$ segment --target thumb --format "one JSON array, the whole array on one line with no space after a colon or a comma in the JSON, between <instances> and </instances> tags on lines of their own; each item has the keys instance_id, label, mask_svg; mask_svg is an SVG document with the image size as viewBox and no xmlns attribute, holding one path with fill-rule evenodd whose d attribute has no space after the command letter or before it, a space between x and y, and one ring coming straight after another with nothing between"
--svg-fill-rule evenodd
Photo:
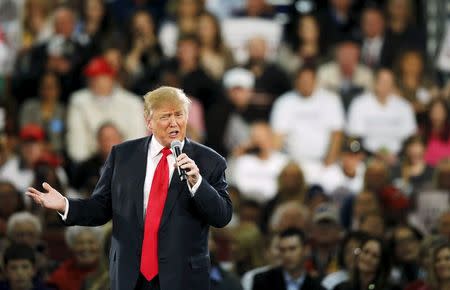
<instances>
[{"instance_id":1,"label":"thumb","mask_svg":"<svg viewBox=\"0 0 450 290\"><path fill-rule=\"evenodd\" d=\"M55 190L46 182L45 181L42 185L44 189L50 192L50 191Z\"/></svg>"}]
</instances>

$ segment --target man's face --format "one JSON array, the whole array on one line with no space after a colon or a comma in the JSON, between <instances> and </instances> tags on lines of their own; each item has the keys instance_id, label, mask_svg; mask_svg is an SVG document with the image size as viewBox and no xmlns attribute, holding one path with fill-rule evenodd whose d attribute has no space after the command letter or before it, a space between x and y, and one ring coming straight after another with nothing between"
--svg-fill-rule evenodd
<instances>
[{"instance_id":1,"label":"man's face","mask_svg":"<svg viewBox=\"0 0 450 290\"><path fill-rule=\"evenodd\" d=\"M75 242L73 249L74 256L77 263L81 266L90 266L95 264L99 260L100 254L100 244L97 238L91 232L86 231L82 232L76 237Z\"/></svg>"},{"instance_id":2,"label":"man's face","mask_svg":"<svg viewBox=\"0 0 450 290\"><path fill-rule=\"evenodd\" d=\"M279 243L279 251L283 268L289 272L297 270L303 266L304 258L303 244L302 243L298 236L290 236L288 237L280 238Z\"/></svg>"},{"instance_id":3,"label":"man's face","mask_svg":"<svg viewBox=\"0 0 450 290\"><path fill-rule=\"evenodd\" d=\"M110 152L113 146L118 144L122 142L122 137L116 128L115 128L111 126L106 126L108 127L103 128L101 133L100 133L98 137L98 141L99 151L102 156L107 156Z\"/></svg>"},{"instance_id":4,"label":"man's face","mask_svg":"<svg viewBox=\"0 0 450 290\"><path fill-rule=\"evenodd\" d=\"M305 97L309 97L313 93L315 86L315 74L314 72L309 70L305 70L305 71L299 73L299 75L297 76L295 84L296 88L301 95Z\"/></svg>"},{"instance_id":5,"label":"man's face","mask_svg":"<svg viewBox=\"0 0 450 290\"><path fill-rule=\"evenodd\" d=\"M115 83L115 81L113 77L106 75L98 75L100 76L92 77L89 81L89 85L92 92L95 96L108 96L112 93Z\"/></svg>"},{"instance_id":6,"label":"man's face","mask_svg":"<svg viewBox=\"0 0 450 290\"><path fill-rule=\"evenodd\" d=\"M153 134L160 144L166 147L170 147L171 142L175 140L183 141L186 136L187 119L188 117L186 112L183 107L179 105L169 104L162 104L161 106L153 111L150 117L147 121L148 128L152 131Z\"/></svg>"},{"instance_id":7,"label":"man's face","mask_svg":"<svg viewBox=\"0 0 450 290\"><path fill-rule=\"evenodd\" d=\"M35 269L31 261L26 259L18 259L16 260L10 260L6 266L5 269L6 276L9 282L12 289L32 289L32 280L35 273Z\"/></svg>"},{"instance_id":8,"label":"man's face","mask_svg":"<svg viewBox=\"0 0 450 290\"><path fill-rule=\"evenodd\" d=\"M383 34L384 28L384 20L382 14L375 10L367 10L363 15L362 20L362 24L361 24L363 32L363 34L367 37L371 38L375 37L380 36Z\"/></svg>"}]
</instances>

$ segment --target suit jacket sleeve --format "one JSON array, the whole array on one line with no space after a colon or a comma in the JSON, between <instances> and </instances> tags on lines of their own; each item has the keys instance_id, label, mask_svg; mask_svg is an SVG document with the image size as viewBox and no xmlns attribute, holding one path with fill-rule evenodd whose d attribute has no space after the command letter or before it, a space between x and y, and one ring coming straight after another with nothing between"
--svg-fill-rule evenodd
<instances>
[{"instance_id":1,"label":"suit jacket sleeve","mask_svg":"<svg viewBox=\"0 0 450 290\"><path fill-rule=\"evenodd\" d=\"M87 199L69 199L69 210L65 224L68 225L97 226L102 225L109 221L112 217L111 183L113 172L114 174L114 163L115 149L114 146L102 170L100 178L91 197Z\"/></svg>"},{"instance_id":2,"label":"suit jacket sleeve","mask_svg":"<svg viewBox=\"0 0 450 290\"><path fill-rule=\"evenodd\" d=\"M202 174L202 181L193 198L198 210L209 225L216 227L223 227L227 225L231 219L232 213L232 205L231 200L226 190L227 186L227 183L225 179L225 174L226 164L224 159L220 157L220 160L210 175L208 174Z\"/></svg>"}]
</instances>

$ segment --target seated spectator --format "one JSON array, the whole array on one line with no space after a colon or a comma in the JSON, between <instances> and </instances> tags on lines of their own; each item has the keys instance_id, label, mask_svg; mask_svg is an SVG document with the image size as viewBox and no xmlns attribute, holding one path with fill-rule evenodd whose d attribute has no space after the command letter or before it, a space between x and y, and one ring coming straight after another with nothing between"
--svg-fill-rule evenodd
<instances>
[{"instance_id":1,"label":"seated spectator","mask_svg":"<svg viewBox=\"0 0 450 290\"><path fill-rule=\"evenodd\" d=\"M339 97L333 93L321 88L317 87L316 74L315 68L310 66L304 66L297 73L295 79L295 90L282 95L277 100L274 104L271 114L271 125L274 130L282 139L288 154L297 162L303 166L319 166L322 164L329 165L335 162L338 156L341 146L342 131L344 124L344 113Z\"/></svg>"},{"instance_id":2,"label":"seated spectator","mask_svg":"<svg viewBox=\"0 0 450 290\"><path fill-rule=\"evenodd\" d=\"M134 91L139 94L143 94L146 93L145 89L139 87L139 82L145 78L148 87L154 86L158 78L159 69L163 59L163 54L156 35L156 25L151 14L144 10L138 10L132 15L129 36L129 40L130 46L124 57L124 69L128 76L127 85Z\"/></svg>"},{"instance_id":3,"label":"seated spectator","mask_svg":"<svg viewBox=\"0 0 450 290\"><path fill-rule=\"evenodd\" d=\"M318 19L320 24L321 38L321 42L325 52L329 54L335 45L341 41L355 36L357 32L357 16L352 13L352 0L342 0L338 1L334 0L323 1L328 2L325 8L318 13Z\"/></svg>"},{"instance_id":4,"label":"seated spectator","mask_svg":"<svg viewBox=\"0 0 450 290\"><path fill-rule=\"evenodd\" d=\"M259 95L261 105L265 105L269 112L272 104L277 97L285 93L291 89L290 79L278 64L269 60L268 55L268 45L266 39L262 37L256 37L254 36L248 40L247 47L249 57L244 67L252 72L255 78L255 91Z\"/></svg>"},{"instance_id":5,"label":"seated spectator","mask_svg":"<svg viewBox=\"0 0 450 290\"><path fill-rule=\"evenodd\" d=\"M450 157L450 105L449 101L442 98L436 98L430 102L425 120L423 126L421 134L424 138L426 144L425 157L426 163L434 167L444 158Z\"/></svg>"},{"instance_id":6,"label":"seated spectator","mask_svg":"<svg viewBox=\"0 0 450 290\"><path fill-rule=\"evenodd\" d=\"M294 75L301 66L305 64L317 64L323 53L320 43L320 27L317 19L314 15L308 14L297 18L295 30L288 44L281 44L279 51L278 60L282 68L290 75Z\"/></svg>"},{"instance_id":7,"label":"seated spectator","mask_svg":"<svg viewBox=\"0 0 450 290\"><path fill-rule=\"evenodd\" d=\"M433 98L437 97L439 91L426 71L426 66L424 57L419 50L407 50L399 56L397 71L398 75L398 86L400 91L400 95L410 102L414 109L419 123L423 123L426 113L427 106Z\"/></svg>"},{"instance_id":8,"label":"seated spectator","mask_svg":"<svg viewBox=\"0 0 450 290\"><path fill-rule=\"evenodd\" d=\"M204 9L202 0L176 0L175 13L172 19L168 19L163 22L159 31L158 38L159 42L162 46L163 52L166 57L171 57L175 56L177 49L176 44L181 35L188 34L193 34L197 31L198 25L198 17Z\"/></svg>"},{"instance_id":9,"label":"seated spectator","mask_svg":"<svg viewBox=\"0 0 450 290\"><path fill-rule=\"evenodd\" d=\"M32 183L34 179L34 166L44 153L45 139L45 132L40 126L32 124L28 124L21 129L19 135L20 139L19 150L19 155L11 156L0 168L0 177L1 179L10 181L16 188L19 192L24 193L26 190Z\"/></svg>"},{"instance_id":10,"label":"seated spectator","mask_svg":"<svg viewBox=\"0 0 450 290\"><path fill-rule=\"evenodd\" d=\"M212 106L206 116L206 125L207 137L206 144L214 149L224 156L228 156L236 148L242 145L250 139L250 124L260 118L258 112L251 104L254 92L254 75L249 71L242 68L233 68L225 73L223 80L223 84L225 88L226 99Z\"/></svg>"},{"instance_id":11,"label":"seated spectator","mask_svg":"<svg viewBox=\"0 0 450 290\"><path fill-rule=\"evenodd\" d=\"M308 230L310 223L310 213L309 209L297 201L293 200L282 203L276 207L273 213L270 217L268 225L268 232L274 234L279 233L289 228L294 228L302 230Z\"/></svg>"},{"instance_id":12,"label":"seated spectator","mask_svg":"<svg viewBox=\"0 0 450 290\"><path fill-rule=\"evenodd\" d=\"M354 269L351 272L349 280L338 285L333 289L338 290L356 290L375 289L392 290L401 288L393 285L389 282L390 264L390 257L387 249L381 239L371 237L367 237L361 244L361 250L356 258Z\"/></svg>"},{"instance_id":13,"label":"seated spectator","mask_svg":"<svg viewBox=\"0 0 450 290\"><path fill-rule=\"evenodd\" d=\"M273 133L269 125L263 122L252 123L249 142L242 147L238 148L243 154L241 155L237 154L232 163L231 179L239 189L243 197L247 199L252 199L264 204L275 196L278 190L277 181L279 175L288 161L288 157L284 154L275 150Z\"/></svg>"},{"instance_id":14,"label":"seated spectator","mask_svg":"<svg viewBox=\"0 0 450 290\"><path fill-rule=\"evenodd\" d=\"M101 251L101 242L103 238L101 228L74 226L66 229L66 242L72 252L73 257L66 259L50 276L47 281L48 285L55 286L60 290L79 290L84 280L88 274L92 273L98 269Z\"/></svg>"},{"instance_id":15,"label":"seated spectator","mask_svg":"<svg viewBox=\"0 0 450 290\"><path fill-rule=\"evenodd\" d=\"M382 11L375 6L369 6L363 10L361 16L361 31L362 35L361 58L361 63L372 69L376 69L382 67L386 67L388 63L392 64L392 48L386 39L385 22L383 11Z\"/></svg>"},{"instance_id":16,"label":"seated spectator","mask_svg":"<svg viewBox=\"0 0 450 290\"><path fill-rule=\"evenodd\" d=\"M230 69L234 62L233 56L229 48L223 42L220 24L215 15L209 12L203 12L198 19L198 26L199 28L197 34L200 44L200 63L203 67L209 76L216 80L220 80L227 69Z\"/></svg>"},{"instance_id":17,"label":"seated spectator","mask_svg":"<svg viewBox=\"0 0 450 290\"><path fill-rule=\"evenodd\" d=\"M97 132L97 149L95 155L80 164L79 168L76 170L74 178L74 187L79 190L91 184L93 180L97 181L100 176L100 171L108 156L113 146L118 144L123 141L123 135L113 123L106 123L101 125Z\"/></svg>"},{"instance_id":18,"label":"seated spectator","mask_svg":"<svg viewBox=\"0 0 450 290\"><path fill-rule=\"evenodd\" d=\"M385 238L385 229L386 231L385 219L383 215L380 211L373 211L365 214L360 217L359 222L358 230L367 234L367 235L383 239Z\"/></svg>"},{"instance_id":19,"label":"seated spectator","mask_svg":"<svg viewBox=\"0 0 450 290\"><path fill-rule=\"evenodd\" d=\"M37 280L45 280L49 274L51 272L56 268L56 261L51 260L49 257L49 247L43 240L43 227L42 223L37 216L27 212L23 211L13 214L9 219L7 225L7 238L13 243L26 245L32 248L35 252L35 275Z\"/></svg>"},{"instance_id":20,"label":"seated spectator","mask_svg":"<svg viewBox=\"0 0 450 290\"><path fill-rule=\"evenodd\" d=\"M44 42L51 36L52 32L52 22L51 7L47 1L37 0L27 0L23 5L23 10L20 40L20 47L19 56L23 53Z\"/></svg>"},{"instance_id":21,"label":"seated spectator","mask_svg":"<svg viewBox=\"0 0 450 290\"><path fill-rule=\"evenodd\" d=\"M305 200L306 186L305 180L301 169L296 163L291 161L292 162L287 163L281 171L277 179L278 191L272 199L268 201L263 211L263 214L261 227L263 232L267 232L267 227L269 219L272 215L276 207L281 204L288 201L295 201L300 204L303 204Z\"/></svg>"},{"instance_id":22,"label":"seated spectator","mask_svg":"<svg viewBox=\"0 0 450 290\"><path fill-rule=\"evenodd\" d=\"M321 284L325 289L330 290L334 289L337 285L348 280L350 274L354 268L355 264L356 256L359 254L362 241L366 238L366 234L362 232L356 231L348 232L341 242L339 247L338 256L338 261L339 271L334 272L329 274L322 280Z\"/></svg>"},{"instance_id":23,"label":"seated spectator","mask_svg":"<svg viewBox=\"0 0 450 290\"><path fill-rule=\"evenodd\" d=\"M414 4L412 0L387 0L387 21L386 42L389 43L392 50L392 56L387 64L392 68L395 62L399 57L402 52L408 49L415 49L420 51L424 56L426 53L426 33L424 27L418 27L414 21Z\"/></svg>"},{"instance_id":24,"label":"seated spectator","mask_svg":"<svg viewBox=\"0 0 450 290\"><path fill-rule=\"evenodd\" d=\"M339 160L335 163L326 167L322 171L319 183L324 189L327 194L331 196L338 195L341 193L345 195L352 194L356 194L363 189L363 182L365 170L365 166L364 162L365 156L360 140L354 138L348 137L344 140Z\"/></svg>"},{"instance_id":25,"label":"seated spectator","mask_svg":"<svg viewBox=\"0 0 450 290\"><path fill-rule=\"evenodd\" d=\"M257 226L253 223L242 223L234 228L230 229L231 239L231 257L232 259L234 272L240 277L246 272L250 270L265 265L264 257L260 254L263 252L263 237Z\"/></svg>"},{"instance_id":26,"label":"seated spectator","mask_svg":"<svg viewBox=\"0 0 450 290\"><path fill-rule=\"evenodd\" d=\"M304 266L304 260L306 256L306 243L304 234L301 230L294 228L290 228L281 232L279 236L279 249L281 262L281 266L273 268L261 273L257 274L254 278L253 290L280 290L291 289L314 290L320 290L324 289L318 280L312 277L307 271Z\"/></svg>"},{"instance_id":27,"label":"seated spectator","mask_svg":"<svg viewBox=\"0 0 450 290\"><path fill-rule=\"evenodd\" d=\"M0 237L5 236L6 232L6 224L11 215L17 212L24 210L25 207L22 194L17 191L13 184L7 181L0 181L0 200L2 201L0 204Z\"/></svg>"},{"instance_id":28,"label":"seated spectator","mask_svg":"<svg viewBox=\"0 0 450 290\"><path fill-rule=\"evenodd\" d=\"M338 209L330 203L322 203L316 208L312 218L312 224L310 237L311 243L310 255L305 262L306 269L312 276L321 280L327 275L338 270L337 259L337 252L341 237L341 227L338 214Z\"/></svg>"},{"instance_id":29,"label":"seated spectator","mask_svg":"<svg viewBox=\"0 0 450 290\"><path fill-rule=\"evenodd\" d=\"M219 262L217 258L217 252L218 250L216 242L214 238L213 232L211 232L209 236L208 247L209 247L211 262L210 278L211 290L243 290L238 277L233 273L224 269ZM85 289L88 290L94 290L96 289L90 288Z\"/></svg>"},{"instance_id":30,"label":"seated spectator","mask_svg":"<svg viewBox=\"0 0 450 290\"><path fill-rule=\"evenodd\" d=\"M65 106L60 101L60 95L61 91L59 79L55 73L47 72L40 78L39 89L39 93L38 98L28 99L23 105L20 112L19 119L21 128L31 123L41 126L45 131L50 143L52 151L62 153L64 149L65 120L66 115Z\"/></svg>"},{"instance_id":31,"label":"seated spectator","mask_svg":"<svg viewBox=\"0 0 450 290\"><path fill-rule=\"evenodd\" d=\"M409 195L416 193L426 187L430 187L432 178L434 174L433 168L426 164L424 157L425 145L420 136L414 135L406 140L403 146L402 155L402 161L392 171L393 184L398 187L403 192Z\"/></svg>"},{"instance_id":32,"label":"seated spectator","mask_svg":"<svg viewBox=\"0 0 450 290\"><path fill-rule=\"evenodd\" d=\"M98 57L90 61L84 71L85 76L88 78L89 84L88 88L77 91L71 97L68 109L67 124L68 128L67 135L67 148L69 156L74 162L78 163L87 160L95 154L97 144L95 136L99 127L106 122L111 122L115 124L124 135L124 139L127 140L145 136L147 132L144 121L141 116L143 111L143 102L136 96L116 85L115 76L115 72L110 65L106 62L104 58Z\"/></svg>"},{"instance_id":33,"label":"seated spectator","mask_svg":"<svg viewBox=\"0 0 450 290\"><path fill-rule=\"evenodd\" d=\"M448 242L444 242L438 245L433 249L433 253L431 258L431 262L428 271L427 281L426 284L421 286L421 288L415 288L423 290L446 289L450 284L450 263L447 262L450 258L450 245ZM413 288L407 288L410 289L415 289Z\"/></svg>"},{"instance_id":34,"label":"seated spectator","mask_svg":"<svg viewBox=\"0 0 450 290\"><path fill-rule=\"evenodd\" d=\"M373 78L372 71L367 67L359 63L360 57L360 46L355 41L347 40L339 43L336 48L335 59L320 66L317 73L318 82L319 86L330 90L340 95L345 109L347 110L349 105L354 98L355 97L365 91L371 90L373 85Z\"/></svg>"},{"instance_id":35,"label":"seated spectator","mask_svg":"<svg viewBox=\"0 0 450 290\"><path fill-rule=\"evenodd\" d=\"M364 148L372 154L376 154L391 164L397 163L397 156L405 139L415 133L416 129L416 123L412 106L400 96L395 95L395 83L393 74L390 70L384 69L377 71L374 92L368 92L354 99L350 106L347 127L347 133L354 136L362 137Z\"/></svg>"},{"instance_id":36,"label":"seated spectator","mask_svg":"<svg viewBox=\"0 0 450 290\"><path fill-rule=\"evenodd\" d=\"M434 188L440 190L450 193L450 158L446 158L448 159L443 159L438 165L436 168L435 181Z\"/></svg>"},{"instance_id":37,"label":"seated spectator","mask_svg":"<svg viewBox=\"0 0 450 290\"><path fill-rule=\"evenodd\" d=\"M14 244L7 248L3 257L3 264L5 271L6 281L0 283L0 289L5 290L48 290L48 288L41 283L33 280L33 278L36 272L36 260L34 251L30 246L18 244Z\"/></svg>"},{"instance_id":38,"label":"seated spectator","mask_svg":"<svg viewBox=\"0 0 450 290\"><path fill-rule=\"evenodd\" d=\"M367 190L364 190L356 195L350 200L351 204L351 209L352 211L349 220L351 221L348 225L350 229L355 230L359 229L361 219L368 214L372 212L379 211L381 210L380 202L377 197L374 193Z\"/></svg>"},{"instance_id":39,"label":"seated spectator","mask_svg":"<svg viewBox=\"0 0 450 290\"><path fill-rule=\"evenodd\" d=\"M407 225L399 225L394 228L392 232L391 247L393 250L393 266L391 274L391 279L397 284L402 285L406 285L418 279L420 274L420 246L423 236L417 229L410 225L406 224Z\"/></svg>"}]
</instances>

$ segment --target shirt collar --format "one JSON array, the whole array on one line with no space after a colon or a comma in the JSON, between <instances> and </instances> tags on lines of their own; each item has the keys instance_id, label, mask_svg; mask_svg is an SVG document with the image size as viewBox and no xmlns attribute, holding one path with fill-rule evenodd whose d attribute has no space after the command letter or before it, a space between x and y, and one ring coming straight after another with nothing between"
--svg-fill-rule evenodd
<instances>
[{"instance_id":1,"label":"shirt collar","mask_svg":"<svg viewBox=\"0 0 450 290\"><path fill-rule=\"evenodd\" d=\"M283 271L284 281L285 279L286 284L290 284L292 283L298 286L298 289L300 289L304 282L306 276L304 272L299 278L298 278L294 280L289 274L287 271Z\"/></svg>"},{"instance_id":2,"label":"shirt collar","mask_svg":"<svg viewBox=\"0 0 450 290\"><path fill-rule=\"evenodd\" d=\"M150 148L150 152L151 158L153 158L159 155L164 146L160 144L158 140L156 139L154 135L153 135L151 139ZM181 150L182 152L185 142L185 140L181 141Z\"/></svg>"}]
</instances>

